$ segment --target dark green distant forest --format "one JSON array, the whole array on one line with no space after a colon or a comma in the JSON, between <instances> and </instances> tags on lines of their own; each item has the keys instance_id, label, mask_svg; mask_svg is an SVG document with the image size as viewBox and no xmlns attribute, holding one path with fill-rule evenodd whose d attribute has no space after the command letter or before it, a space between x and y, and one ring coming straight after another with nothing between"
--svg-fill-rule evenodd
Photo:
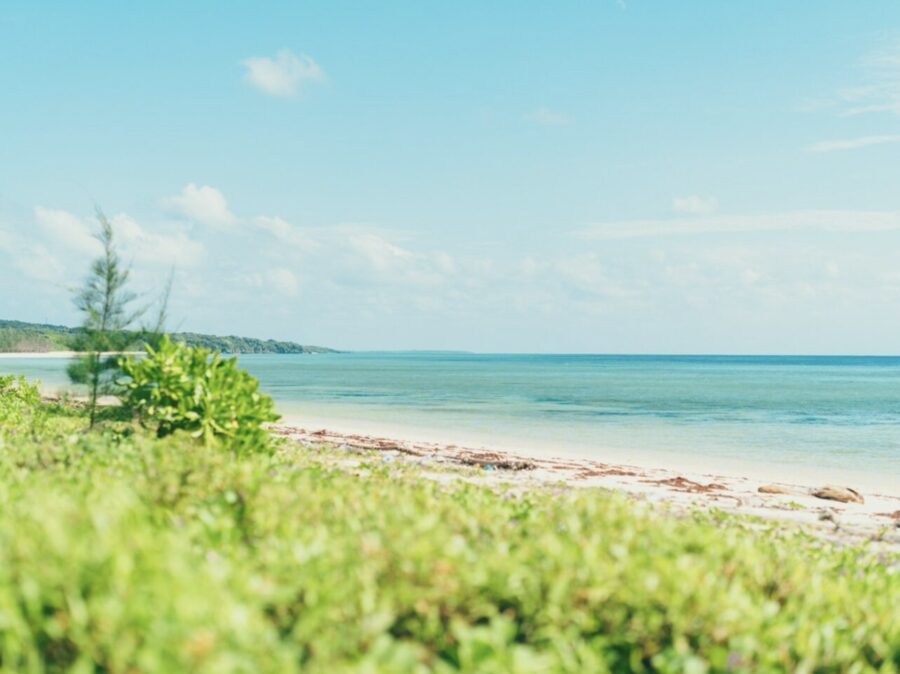
<instances>
[{"instance_id":1,"label":"dark green distant forest","mask_svg":"<svg viewBox=\"0 0 900 674\"><path fill-rule=\"evenodd\" d=\"M26 352L37 353L64 350L78 350L78 335L82 329L50 324L42 324L0 319L0 352ZM206 348L232 354L267 353L295 354L300 353L333 353L334 350L323 347L304 345L292 342L271 340L234 336L219 336L188 332L170 334L173 341Z\"/></svg>"}]
</instances>

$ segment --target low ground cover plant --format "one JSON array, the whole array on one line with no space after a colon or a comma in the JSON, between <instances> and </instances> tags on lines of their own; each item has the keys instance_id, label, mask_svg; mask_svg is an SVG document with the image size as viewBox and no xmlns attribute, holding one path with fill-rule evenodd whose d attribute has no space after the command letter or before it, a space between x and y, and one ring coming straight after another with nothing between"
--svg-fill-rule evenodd
<instances>
[{"instance_id":1,"label":"low ground cover plant","mask_svg":"<svg viewBox=\"0 0 900 674\"><path fill-rule=\"evenodd\" d=\"M429 479L417 468L385 462L376 454L338 463L335 452L282 444L275 453L233 453L199 443L186 432L126 434L107 422L88 434L76 408L29 401L48 422L34 434L26 417L7 418L0 431L0 672L204 673L499 672L897 672L900 668L900 576L896 559L881 557L863 548L836 548L792 531L776 531L742 518L702 515L676 517L599 490L513 492L463 481ZM0 410L19 393L0 388Z\"/></svg>"}]
</instances>

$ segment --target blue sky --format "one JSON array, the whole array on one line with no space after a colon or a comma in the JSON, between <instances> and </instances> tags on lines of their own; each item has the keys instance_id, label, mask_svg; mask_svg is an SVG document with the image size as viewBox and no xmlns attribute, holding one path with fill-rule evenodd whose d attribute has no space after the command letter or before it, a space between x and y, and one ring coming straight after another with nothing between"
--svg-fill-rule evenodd
<instances>
[{"instance_id":1,"label":"blue sky","mask_svg":"<svg viewBox=\"0 0 900 674\"><path fill-rule=\"evenodd\" d=\"M351 349L464 349L489 351L752 353L898 353L900 341L900 3L673 2L636 0L583 3L18 2L6 0L0 11L0 317L74 324L78 319L69 298L96 250L91 238L94 201L113 218L137 288L152 296L174 263L173 325L182 329L281 338Z\"/></svg>"}]
</instances>

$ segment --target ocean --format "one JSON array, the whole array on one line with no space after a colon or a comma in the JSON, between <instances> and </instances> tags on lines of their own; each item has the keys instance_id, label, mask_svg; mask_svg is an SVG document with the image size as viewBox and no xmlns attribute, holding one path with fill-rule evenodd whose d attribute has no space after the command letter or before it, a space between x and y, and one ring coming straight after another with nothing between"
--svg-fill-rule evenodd
<instances>
[{"instance_id":1,"label":"ocean","mask_svg":"<svg viewBox=\"0 0 900 674\"><path fill-rule=\"evenodd\" d=\"M273 396L286 420L311 428L321 427L406 438L564 455L578 455L648 466L689 466L713 471L758 474L785 481L837 480L897 491L900 480L900 357L505 355L433 352L293 355L242 355L239 362L261 380L262 388ZM53 388L65 386L64 359L0 359L0 372L20 372Z\"/></svg>"}]
</instances>

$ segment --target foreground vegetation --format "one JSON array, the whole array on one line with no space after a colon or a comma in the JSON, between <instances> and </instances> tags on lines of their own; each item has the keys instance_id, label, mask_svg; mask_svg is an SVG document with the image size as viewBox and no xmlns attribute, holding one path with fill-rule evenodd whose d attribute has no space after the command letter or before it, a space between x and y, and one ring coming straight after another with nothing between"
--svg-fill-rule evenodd
<instances>
[{"instance_id":1,"label":"foreground vegetation","mask_svg":"<svg viewBox=\"0 0 900 674\"><path fill-rule=\"evenodd\" d=\"M82 329L48 324L38 324L7 320L0 320L0 352L23 352L36 353L54 351L80 350L81 342L79 338L82 333ZM334 350L322 347L303 345L292 342L259 339L234 336L217 336L190 332L172 333L172 341L219 351L225 353L328 353Z\"/></svg>"},{"instance_id":2,"label":"foreground vegetation","mask_svg":"<svg viewBox=\"0 0 900 674\"><path fill-rule=\"evenodd\" d=\"M351 466L334 452L265 442L253 452L235 450L227 436L207 443L183 431L157 438L159 428L142 429L118 408L104 410L94 431L88 433L82 408L41 402L32 387L6 379L0 381L0 671L140 673L201 672L480 672L900 672L900 579L895 562L860 549L827 547L798 533L779 533L743 519L701 515L686 519L652 511L604 491L508 493L462 480L434 480L419 470L363 455Z\"/></svg>"}]
</instances>

